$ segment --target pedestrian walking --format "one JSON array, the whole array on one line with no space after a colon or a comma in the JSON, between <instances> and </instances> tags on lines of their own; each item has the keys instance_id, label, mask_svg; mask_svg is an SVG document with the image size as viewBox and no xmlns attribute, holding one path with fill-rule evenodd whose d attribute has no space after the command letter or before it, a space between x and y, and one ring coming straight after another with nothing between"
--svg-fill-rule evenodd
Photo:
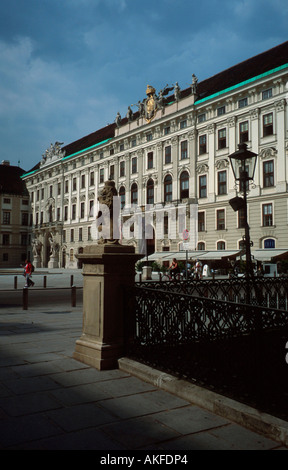
<instances>
[{"instance_id":1,"label":"pedestrian walking","mask_svg":"<svg viewBox=\"0 0 288 470\"><path fill-rule=\"evenodd\" d=\"M33 267L30 261L29 260L25 260L24 273L25 278L26 282L24 287L28 287L32 286L33 287L35 283L32 281L31 276L32 278Z\"/></svg>"}]
</instances>

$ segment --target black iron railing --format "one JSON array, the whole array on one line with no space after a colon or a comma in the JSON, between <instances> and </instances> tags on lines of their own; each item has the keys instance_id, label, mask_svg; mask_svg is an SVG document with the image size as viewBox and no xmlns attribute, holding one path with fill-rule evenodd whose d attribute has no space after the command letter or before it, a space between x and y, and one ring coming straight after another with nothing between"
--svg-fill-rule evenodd
<instances>
[{"instance_id":1,"label":"black iron railing","mask_svg":"<svg viewBox=\"0 0 288 470\"><path fill-rule=\"evenodd\" d=\"M158 369L214 389L222 393L252 404L254 399L261 410L260 400L265 400L262 409L269 412L269 407L275 403L281 408L276 415L281 416L283 405L288 418L286 402L288 391L287 380L288 366L285 362L286 351L285 346L288 339L288 312L280 309L229 301L177 292L176 285L170 289L153 289L145 283L145 287L136 286L127 292L127 307L130 313L127 328L127 353L129 357ZM200 287L202 282L198 280L195 289ZM214 292L211 285L210 294Z\"/></svg>"},{"instance_id":2,"label":"black iron railing","mask_svg":"<svg viewBox=\"0 0 288 470\"><path fill-rule=\"evenodd\" d=\"M139 282L135 284L138 287L143 287L151 289L157 289L187 294L197 296L240 303L246 303L280 309L284 310L288 310L288 278L255 278L252 282L248 281L244 278L198 280L192 279L177 281L159 281ZM248 301L248 292L250 300Z\"/></svg>"}]
</instances>

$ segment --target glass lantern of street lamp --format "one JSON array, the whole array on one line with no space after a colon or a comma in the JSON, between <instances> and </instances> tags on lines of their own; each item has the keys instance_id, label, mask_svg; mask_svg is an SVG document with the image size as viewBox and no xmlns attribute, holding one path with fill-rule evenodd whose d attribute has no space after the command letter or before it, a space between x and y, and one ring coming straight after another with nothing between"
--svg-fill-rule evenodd
<instances>
[{"instance_id":1,"label":"glass lantern of street lamp","mask_svg":"<svg viewBox=\"0 0 288 470\"><path fill-rule=\"evenodd\" d=\"M257 154L247 150L247 143L242 143L238 145L238 150L229 156L235 180L238 181L244 181L253 180L256 166Z\"/></svg>"}]
</instances>

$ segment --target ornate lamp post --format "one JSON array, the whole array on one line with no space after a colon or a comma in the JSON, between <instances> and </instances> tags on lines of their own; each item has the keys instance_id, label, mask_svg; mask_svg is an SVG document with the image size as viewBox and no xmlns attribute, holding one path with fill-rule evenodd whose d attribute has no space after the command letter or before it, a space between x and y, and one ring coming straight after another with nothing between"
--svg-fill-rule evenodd
<instances>
[{"instance_id":1,"label":"ornate lamp post","mask_svg":"<svg viewBox=\"0 0 288 470\"><path fill-rule=\"evenodd\" d=\"M244 213L245 235L246 263L246 276L248 277L253 276L253 272L251 256L251 250L250 233L247 214L247 193L249 190L249 182L253 180L254 176L257 157L257 154L247 150L247 143L242 143L238 145L238 150L229 156L235 180L240 183L240 190L243 194L243 199L236 197L238 203L240 199L240 207L238 204L238 208L243 207ZM232 207L231 200L230 203Z\"/></svg>"}]
</instances>

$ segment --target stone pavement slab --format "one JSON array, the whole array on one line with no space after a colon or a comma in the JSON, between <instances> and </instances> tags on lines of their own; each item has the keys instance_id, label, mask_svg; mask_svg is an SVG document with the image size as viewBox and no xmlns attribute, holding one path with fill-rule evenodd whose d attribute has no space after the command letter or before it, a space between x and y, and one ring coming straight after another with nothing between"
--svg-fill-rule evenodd
<instances>
[{"instance_id":1,"label":"stone pavement slab","mask_svg":"<svg viewBox=\"0 0 288 470\"><path fill-rule=\"evenodd\" d=\"M77 361L72 357L77 339L81 336L82 322L82 307L73 308L62 304L55 307L55 313L45 305L42 309L32 308L26 311L15 307L0 309L0 450L97 450L105 455L110 453L140 451L147 452L188 452L192 450L275 450L287 448L279 440L262 435L237 424L227 416L223 417L192 402L194 397L184 396L174 386L170 391L163 388L164 379L151 380L150 374L140 377L125 368L109 371L99 371Z\"/></svg>"}]
</instances>

